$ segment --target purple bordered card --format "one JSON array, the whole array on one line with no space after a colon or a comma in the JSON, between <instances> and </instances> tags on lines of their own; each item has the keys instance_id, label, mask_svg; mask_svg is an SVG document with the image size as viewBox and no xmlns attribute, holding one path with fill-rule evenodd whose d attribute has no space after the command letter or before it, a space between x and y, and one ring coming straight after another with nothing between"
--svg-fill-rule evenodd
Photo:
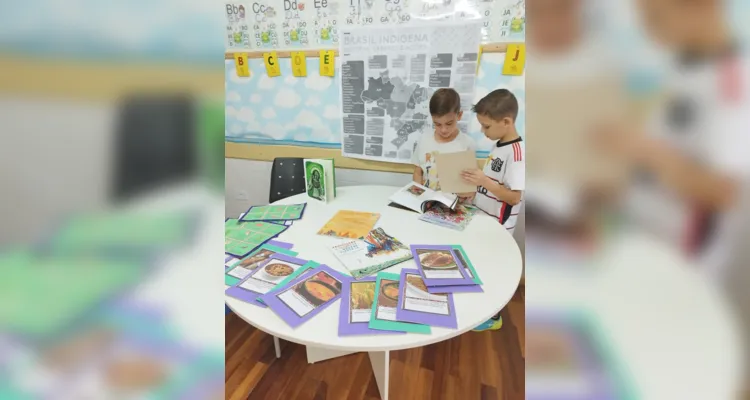
<instances>
[{"instance_id":1,"label":"purple bordered card","mask_svg":"<svg viewBox=\"0 0 750 400\"><path fill-rule=\"evenodd\" d=\"M288 284L261 297L262 301L290 326L295 328L312 318L336 301L341 295L343 284L349 279L340 273L325 265L321 265L317 268L304 273Z\"/></svg>"},{"instance_id":2,"label":"purple bordered card","mask_svg":"<svg viewBox=\"0 0 750 400\"><path fill-rule=\"evenodd\" d=\"M298 269L305 265L309 261L302 259L277 253L272 255L265 261L261 264L250 274L235 285L226 290L226 295L263 308L263 305L256 300L261 296L269 292L276 286Z\"/></svg>"},{"instance_id":3,"label":"purple bordered card","mask_svg":"<svg viewBox=\"0 0 750 400\"><path fill-rule=\"evenodd\" d=\"M460 285L438 286L428 286L428 293L480 293L484 292L481 285L481 280L475 275L476 273L473 269L473 267L467 257L465 257L463 251L455 246L452 250L454 255L457 257L461 264L464 274L472 278L475 284L473 285Z\"/></svg>"},{"instance_id":4,"label":"purple bordered card","mask_svg":"<svg viewBox=\"0 0 750 400\"><path fill-rule=\"evenodd\" d=\"M349 278L343 283L341 298L338 332L338 336L361 335L403 334L407 332L370 329L368 325L372 314L373 302L375 298L376 277L367 277L357 280Z\"/></svg>"},{"instance_id":5,"label":"purple bordered card","mask_svg":"<svg viewBox=\"0 0 750 400\"><path fill-rule=\"evenodd\" d=\"M401 269L399 301L396 308L396 320L403 322L416 323L433 326L457 329L457 318L452 294L448 293L442 294L429 294L419 270L415 269Z\"/></svg>"},{"instance_id":6,"label":"purple bordered card","mask_svg":"<svg viewBox=\"0 0 750 400\"><path fill-rule=\"evenodd\" d=\"M459 258L453 253L453 246L447 245L410 245L413 256L425 283L428 287L433 286L474 285L476 284L472 278L466 274L465 269Z\"/></svg>"}]
</instances>

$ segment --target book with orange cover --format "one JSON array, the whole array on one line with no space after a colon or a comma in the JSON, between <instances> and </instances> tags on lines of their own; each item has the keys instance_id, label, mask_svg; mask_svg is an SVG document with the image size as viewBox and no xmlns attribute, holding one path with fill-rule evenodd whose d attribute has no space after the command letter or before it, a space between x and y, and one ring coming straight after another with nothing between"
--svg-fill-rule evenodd
<instances>
[{"instance_id":1,"label":"book with orange cover","mask_svg":"<svg viewBox=\"0 0 750 400\"><path fill-rule=\"evenodd\" d=\"M345 210L340 210L319 230L318 234L323 235L345 238L358 239L368 234L373 228L380 217L380 213L375 213Z\"/></svg>"}]
</instances>

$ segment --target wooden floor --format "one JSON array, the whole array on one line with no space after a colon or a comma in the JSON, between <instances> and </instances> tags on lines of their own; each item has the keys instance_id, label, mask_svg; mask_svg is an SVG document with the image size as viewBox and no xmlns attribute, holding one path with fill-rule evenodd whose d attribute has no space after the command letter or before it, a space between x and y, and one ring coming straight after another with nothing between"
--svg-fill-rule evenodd
<instances>
[{"instance_id":1,"label":"wooden floor","mask_svg":"<svg viewBox=\"0 0 750 400\"><path fill-rule=\"evenodd\" d=\"M487 399L524 400L524 336L525 326L524 287L521 286L507 307L502 311L503 327L499 331L485 332L469 332L453 339L425 347L391 352L390 375L390 399L395 400L418 400L423 399L470 400ZM276 360L271 336L250 326L232 313L226 319L226 370L225 399L278 400L375 400L380 398L367 353L359 353L314 364L307 364L305 347L281 340L282 357Z\"/></svg>"}]
</instances>

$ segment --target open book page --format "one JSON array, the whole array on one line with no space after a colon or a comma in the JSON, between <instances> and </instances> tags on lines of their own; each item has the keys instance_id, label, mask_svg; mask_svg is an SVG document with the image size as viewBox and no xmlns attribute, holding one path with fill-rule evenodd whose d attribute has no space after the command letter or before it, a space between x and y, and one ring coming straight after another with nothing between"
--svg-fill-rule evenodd
<instances>
[{"instance_id":1,"label":"open book page","mask_svg":"<svg viewBox=\"0 0 750 400\"><path fill-rule=\"evenodd\" d=\"M454 206L457 196L449 193L437 192L414 182L412 182L400 189L389 200L416 212L423 213L426 209L427 202L439 202L450 208Z\"/></svg>"}]
</instances>

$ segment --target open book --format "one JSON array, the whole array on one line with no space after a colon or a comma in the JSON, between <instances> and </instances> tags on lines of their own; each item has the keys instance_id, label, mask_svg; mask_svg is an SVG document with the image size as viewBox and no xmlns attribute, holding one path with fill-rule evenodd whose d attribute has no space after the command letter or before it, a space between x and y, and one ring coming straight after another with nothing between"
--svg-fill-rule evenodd
<instances>
[{"instance_id":1,"label":"open book","mask_svg":"<svg viewBox=\"0 0 750 400\"><path fill-rule=\"evenodd\" d=\"M436 204L441 204L451 210L454 210L459 201L458 196L454 194L435 191L419 184L411 182L399 190L389 198L391 202L390 206L411 210L420 213L425 213L431 207Z\"/></svg>"},{"instance_id":2,"label":"open book","mask_svg":"<svg viewBox=\"0 0 750 400\"><path fill-rule=\"evenodd\" d=\"M306 191L309 197L325 202L332 200L336 197L335 167L334 159L304 159Z\"/></svg>"}]
</instances>

